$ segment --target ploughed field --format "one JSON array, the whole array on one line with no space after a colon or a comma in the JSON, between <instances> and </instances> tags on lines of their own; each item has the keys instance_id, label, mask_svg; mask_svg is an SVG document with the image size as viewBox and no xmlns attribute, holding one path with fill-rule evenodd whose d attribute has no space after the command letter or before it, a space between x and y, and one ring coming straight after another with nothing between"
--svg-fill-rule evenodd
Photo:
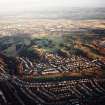
<instances>
[{"instance_id":1,"label":"ploughed field","mask_svg":"<svg viewBox=\"0 0 105 105\"><path fill-rule=\"evenodd\" d=\"M0 39L0 104L3 105L94 105L92 104L100 105L104 105L105 95L105 56L104 51L105 43L105 21L103 20L98 21L98 20L79 21L61 20L41 20L37 20L31 19L33 20L18 20L18 22L13 20L5 22L5 21L0 22L1 29L0 34L1 34Z\"/></svg>"}]
</instances>

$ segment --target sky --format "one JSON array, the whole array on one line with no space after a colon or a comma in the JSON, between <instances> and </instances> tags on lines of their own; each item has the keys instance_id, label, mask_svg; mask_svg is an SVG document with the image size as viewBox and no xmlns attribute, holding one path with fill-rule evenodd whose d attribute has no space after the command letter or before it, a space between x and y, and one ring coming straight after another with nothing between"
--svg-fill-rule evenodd
<instances>
[{"instance_id":1,"label":"sky","mask_svg":"<svg viewBox=\"0 0 105 105\"><path fill-rule=\"evenodd\" d=\"M59 7L63 7L61 8L66 7L104 7L105 5L105 0L0 0L0 12L5 12L18 11L33 10L42 10L47 8L48 9L52 8L52 9L56 7L56 8Z\"/></svg>"}]
</instances>

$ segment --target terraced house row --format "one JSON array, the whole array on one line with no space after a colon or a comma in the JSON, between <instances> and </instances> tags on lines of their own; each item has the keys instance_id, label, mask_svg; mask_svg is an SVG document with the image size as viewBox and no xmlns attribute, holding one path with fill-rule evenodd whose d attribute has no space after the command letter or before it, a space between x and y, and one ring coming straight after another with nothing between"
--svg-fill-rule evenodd
<instances>
[{"instance_id":1,"label":"terraced house row","mask_svg":"<svg viewBox=\"0 0 105 105\"><path fill-rule=\"evenodd\" d=\"M99 75L102 71L102 70L101 66L98 63L98 61L91 61L88 59L84 57L80 56L72 55L69 57L62 57L57 55L51 54L47 55L45 55L43 62L42 60L37 62L35 61L36 60L32 61L27 58L22 57L24 58L22 58L18 57L17 59L19 63L18 66L20 74L21 73L28 75L41 76L51 74L56 74L69 72L70 73L79 73L86 75L90 74L90 75L99 73Z\"/></svg>"}]
</instances>

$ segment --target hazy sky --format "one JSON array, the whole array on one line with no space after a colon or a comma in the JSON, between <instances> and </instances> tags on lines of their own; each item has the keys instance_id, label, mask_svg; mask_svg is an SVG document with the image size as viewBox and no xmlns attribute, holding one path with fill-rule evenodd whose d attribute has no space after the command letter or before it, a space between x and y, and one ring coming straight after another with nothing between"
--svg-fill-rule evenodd
<instances>
[{"instance_id":1,"label":"hazy sky","mask_svg":"<svg viewBox=\"0 0 105 105\"><path fill-rule=\"evenodd\" d=\"M77 6L81 7L85 7L83 6L88 7L97 7L95 6L101 7L105 6L105 0L0 0L0 12L1 12L7 11L6 12L10 11L8 12L13 11L18 11L33 10L44 10L42 9L47 8L62 7L67 7L65 6L70 7L79 7Z\"/></svg>"}]
</instances>

